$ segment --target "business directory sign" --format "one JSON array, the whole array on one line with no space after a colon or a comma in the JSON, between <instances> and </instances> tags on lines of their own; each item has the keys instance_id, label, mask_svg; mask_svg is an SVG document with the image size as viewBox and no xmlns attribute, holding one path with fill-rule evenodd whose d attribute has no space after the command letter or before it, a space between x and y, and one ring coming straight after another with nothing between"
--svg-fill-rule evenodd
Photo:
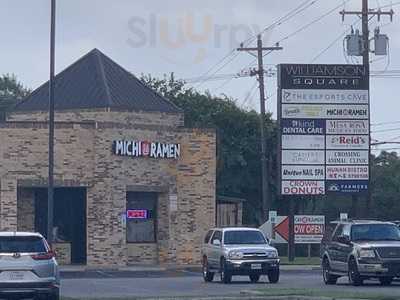
<instances>
[{"instance_id":1,"label":"business directory sign","mask_svg":"<svg viewBox=\"0 0 400 300\"><path fill-rule=\"evenodd\" d=\"M363 194L368 192L369 176L370 126L369 83L369 71L367 67L360 65L317 65L283 64L278 66L278 118L280 130L280 141L279 145L280 161L280 187L282 195L322 195L338 193L343 194Z\"/></svg>"}]
</instances>

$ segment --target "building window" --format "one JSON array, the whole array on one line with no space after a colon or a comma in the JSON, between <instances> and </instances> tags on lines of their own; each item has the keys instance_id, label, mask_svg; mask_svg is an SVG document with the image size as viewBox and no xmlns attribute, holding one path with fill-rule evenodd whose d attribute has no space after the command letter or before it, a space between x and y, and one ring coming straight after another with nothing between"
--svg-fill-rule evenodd
<instances>
[{"instance_id":1,"label":"building window","mask_svg":"<svg viewBox=\"0 0 400 300\"><path fill-rule=\"evenodd\" d=\"M126 214L127 218L127 243L152 243L156 242L157 208L157 203L158 193L133 192L127 192L127 210Z\"/></svg>"}]
</instances>

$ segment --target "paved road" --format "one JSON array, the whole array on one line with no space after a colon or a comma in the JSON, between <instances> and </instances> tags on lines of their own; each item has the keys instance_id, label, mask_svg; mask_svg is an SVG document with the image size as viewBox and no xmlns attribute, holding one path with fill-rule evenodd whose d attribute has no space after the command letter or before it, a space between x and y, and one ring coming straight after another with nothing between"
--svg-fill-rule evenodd
<instances>
[{"instance_id":1,"label":"paved road","mask_svg":"<svg viewBox=\"0 0 400 300\"><path fill-rule=\"evenodd\" d=\"M127 278L128 276L120 278L116 278L111 274L97 274L103 278L62 279L62 295L70 297L99 297L106 298L130 296L141 297L163 297L186 296L206 296L239 295L242 290L253 290L267 287L273 289L284 289L288 288L309 289L322 289L336 291L347 291L352 292L357 291L365 293L374 293L400 297L400 282L395 283L389 287L382 287L376 282L367 282L365 286L359 287L352 287L347 284L347 278L340 279L337 286L326 286L322 283L320 273L316 271L298 272L291 271L289 272L282 272L281 279L278 284L268 284L266 278L262 278L260 283L256 284L249 283L247 277L235 277L232 284L226 285L216 282L206 284L198 274L190 272L186 272L179 274L166 274L159 276L154 275L145 277Z\"/></svg>"}]
</instances>

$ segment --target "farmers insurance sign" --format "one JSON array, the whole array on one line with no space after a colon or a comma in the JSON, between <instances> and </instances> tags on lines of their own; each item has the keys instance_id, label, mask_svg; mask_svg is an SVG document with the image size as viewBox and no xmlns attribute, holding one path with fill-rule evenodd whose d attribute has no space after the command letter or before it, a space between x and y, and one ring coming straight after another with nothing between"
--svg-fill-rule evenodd
<instances>
[{"instance_id":1,"label":"farmers insurance sign","mask_svg":"<svg viewBox=\"0 0 400 300\"><path fill-rule=\"evenodd\" d=\"M180 144L174 144L154 142L141 141L123 140L118 140L113 142L113 153L118 156L141 157L159 158L168 159L177 159L180 157L181 149Z\"/></svg>"},{"instance_id":2,"label":"farmers insurance sign","mask_svg":"<svg viewBox=\"0 0 400 300\"><path fill-rule=\"evenodd\" d=\"M281 194L286 195L322 195L330 193L342 193L355 194L364 193L368 190L369 174L370 127L369 122L370 115L369 106L369 73L367 68L361 65L313 65L285 64L279 66L278 73L278 100L278 117L280 128L280 158Z\"/></svg>"}]
</instances>

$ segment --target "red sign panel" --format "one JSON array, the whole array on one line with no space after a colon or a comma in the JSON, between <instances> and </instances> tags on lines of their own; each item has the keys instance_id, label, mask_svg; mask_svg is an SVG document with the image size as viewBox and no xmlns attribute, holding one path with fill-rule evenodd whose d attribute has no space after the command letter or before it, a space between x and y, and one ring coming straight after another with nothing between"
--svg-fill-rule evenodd
<instances>
[{"instance_id":1,"label":"red sign panel","mask_svg":"<svg viewBox=\"0 0 400 300\"><path fill-rule=\"evenodd\" d=\"M127 210L127 219L147 219L148 217L148 211L146 210Z\"/></svg>"}]
</instances>

